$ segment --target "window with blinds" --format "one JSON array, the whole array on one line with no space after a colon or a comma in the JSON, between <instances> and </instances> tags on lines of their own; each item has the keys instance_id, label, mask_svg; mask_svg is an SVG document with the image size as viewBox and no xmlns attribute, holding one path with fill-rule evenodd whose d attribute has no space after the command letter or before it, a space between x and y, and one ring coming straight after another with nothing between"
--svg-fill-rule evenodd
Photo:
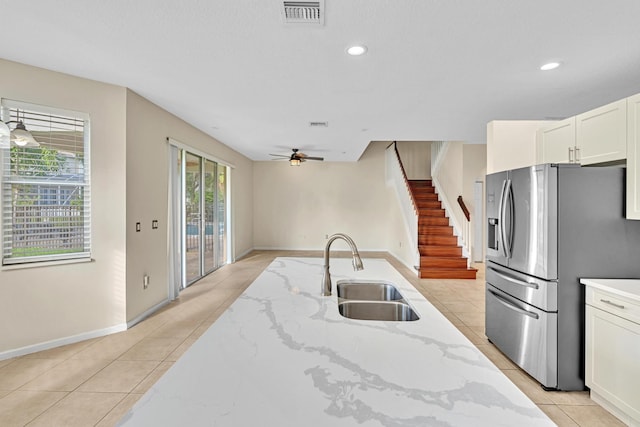
<instances>
[{"instance_id":1,"label":"window with blinds","mask_svg":"<svg viewBox=\"0 0 640 427\"><path fill-rule=\"evenodd\" d=\"M11 129L10 140L0 148L2 223L2 261L4 265L90 257L90 195L89 150L89 120L86 114L6 100L2 100L2 119Z\"/></svg>"}]
</instances>

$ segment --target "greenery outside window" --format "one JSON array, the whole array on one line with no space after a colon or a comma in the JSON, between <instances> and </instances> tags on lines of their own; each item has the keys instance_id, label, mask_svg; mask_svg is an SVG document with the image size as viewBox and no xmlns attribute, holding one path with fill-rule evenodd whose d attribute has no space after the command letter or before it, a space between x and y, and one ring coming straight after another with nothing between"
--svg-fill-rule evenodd
<instances>
[{"instance_id":1,"label":"greenery outside window","mask_svg":"<svg viewBox=\"0 0 640 427\"><path fill-rule=\"evenodd\" d=\"M36 140L28 143L12 138L0 145L0 197L2 209L2 265L84 258L90 258L90 215L89 118L87 114L2 99L2 119L13 130L20 121Z\"/></svg>"}]
</instances>

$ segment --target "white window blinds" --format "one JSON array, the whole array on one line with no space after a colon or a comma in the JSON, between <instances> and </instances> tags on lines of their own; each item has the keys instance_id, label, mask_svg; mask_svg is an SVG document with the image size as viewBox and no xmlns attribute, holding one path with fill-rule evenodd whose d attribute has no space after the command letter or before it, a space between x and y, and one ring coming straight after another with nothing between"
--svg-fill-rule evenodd
<instances>
[{"instance_id":1,"label":"white window blinds","mask_svg":"<svg viewBox=\"0 0 640 427\"><path fill-rule=\"evenodd\" d=\"M3 264L10 264L90 257L90 219L89 124L88 115L12 101L3 100L3 121L8 122L11 132L10 143L1 148L2 183L1 187L2 219ZM31 138L23 130L30 133Z\"/></svg>"}]
</instances>

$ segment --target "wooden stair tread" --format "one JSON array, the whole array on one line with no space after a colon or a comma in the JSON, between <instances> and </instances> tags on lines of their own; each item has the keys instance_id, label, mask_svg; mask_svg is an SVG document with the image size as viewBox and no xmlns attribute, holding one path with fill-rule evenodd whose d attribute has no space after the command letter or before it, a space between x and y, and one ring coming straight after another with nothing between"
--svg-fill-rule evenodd
<instances>
[{"instance_id":1,"label":"wooden stair tread","mask_svg":"<svg viewBox=\"0 0 640 427\"><path fill-rule=\"evenodd\" d=\"M454 257L462 257L462 249L460 246L452 245L419 245L419 252L421 257L426 256L445 257L449 256Z\"/></svg>"},{"instance_id":2,"label":"wooden stair tread","mask_svg":"<svg viewBox=\"0 0 640 427\"><path fill-rule=\"evenodd\" d=\"M423 225L419 227L419 235L434 235L453 236L453 226L437 225Z\"/></svg>"},{"instance_id":3,"label":"wooden stair tread","mask_svg":"<svg viewBox=\"0 0 640 427\"><path fill-rule=\"evenodd\" d=\"M457 245L457 241L458 241L456 236L448 235L426 234L418 234L418 242L419 246L424 245L444 245L446 246Z\"/></svg>"},{"instance_id":4,"label":"wooden stair tread","mask_svg":"<svg viewBox=\"0 0 640 427\"><path fill-rule=\"evenodd\" d=\"M471 268L462 269L440 268L430 268L426 269L422 268L419 271L419 277L429 279L429 278L436 279L476 279L477 269Z\"/></svg>"}]
</instances>

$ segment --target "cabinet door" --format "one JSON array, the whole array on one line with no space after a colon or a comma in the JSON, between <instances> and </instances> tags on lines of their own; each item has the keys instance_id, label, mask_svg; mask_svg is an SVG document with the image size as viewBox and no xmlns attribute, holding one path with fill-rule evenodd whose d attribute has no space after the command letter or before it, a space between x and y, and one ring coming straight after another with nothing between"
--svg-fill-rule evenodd
<instances>
[{"instance_id":1,"label":"cabinet door","mask_svg":"<svg viewBox=\"0 0 640 427\"><path fill-rule=\"evenodd\" d=\"M640 220L640 94L627 98L627 148L626 205L626 218L631 219Z\"/></svg>"},{"instance_id":2,"label":"cabinet door","mask_svg":"<svg viewBox=\"0 0 640 427\"><path fill-rule=\"evenodd\" d=\"M538 163L570 163L574 157L574 150L576 143L575 116L567 119L560 121L551 127L539 130L537 137L537 151L541 161Z\"/></svg>"},{"instance_id":3,"label":"cabinet door","mask_svg":"<svg viewBox=\"0 0 640 427\"><path fill-rule=\"evenodd\" d=\"M640 420L640 394L638 390L640 378L640 325L587 305L586 310L585 363L586 367L585 380L591 391L597 393L624 413L636 420Z\"/></svg>"},{"instance_id":4,"label":"cabinet door","mask_svg":"<svg viewBox=\"0 0 640 427\"><path fill-rule=\"evenodd\" d=\"M625 159L627 154L627 129L626 125L627 115L627 101L624 99L576 116L576 128L577 162L584 165Z\"/></svg>"}]
</instances>

